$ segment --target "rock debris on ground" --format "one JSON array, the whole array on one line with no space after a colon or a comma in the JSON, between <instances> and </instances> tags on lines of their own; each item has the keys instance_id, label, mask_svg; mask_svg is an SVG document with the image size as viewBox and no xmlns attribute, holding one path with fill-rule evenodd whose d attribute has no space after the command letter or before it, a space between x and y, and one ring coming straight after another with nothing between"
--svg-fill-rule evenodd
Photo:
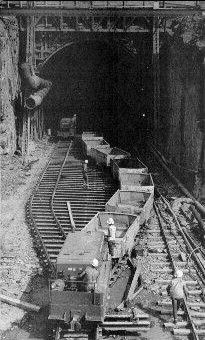
<instances>
[{"instance_id":1,"label":"rock debris on ground","mask_svg":"<svg viewBox=\"0 0 205 340\"><path fill-rule=\"evenodd\" d=\"M0 262L1 268L0 293L10 297L19 299L36 304L32 299L32 292L35 287L36 276L41 278L42 269L33 247L32 239L29 233L28 227L25 221L25 205L34 187L39 176L46 164L53 149L53 146L46 137L45 139L37 143L32 153L27 160L26 166L23 165L21 157L5 155L1 155L1 258ZM9 305L5 303L1 303L0 316L0 334L3 340L3 332L20 323L27 313L25 310ZM40 307L42 302L39 300Z\"/></svg>"}]
</instances>

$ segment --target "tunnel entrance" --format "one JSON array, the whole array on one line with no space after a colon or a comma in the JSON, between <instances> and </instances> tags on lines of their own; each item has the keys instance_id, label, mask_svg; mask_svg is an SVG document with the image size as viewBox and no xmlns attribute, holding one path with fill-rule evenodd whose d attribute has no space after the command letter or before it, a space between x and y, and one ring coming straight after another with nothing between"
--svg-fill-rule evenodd
<instances>
[{"instance_id":1,"label":"tunnel entrance","mask_svg":"<svg viewBox=\"0 0 205 340\"><path fill-rule=\"evenodd\" d=\"M107 35L104 41L102 37L93 39L71 44L65 47L53 55L43 66L40 76L46 79L50 79L53 84L52 88L44 103L45 111L45 127L51 129L52 134L56 135L61 118L77 115L77 132L88 131L93 130L100 133L113 144L122 145L127 142L132 137L139 136L140 132L146 125L146 119L152 105L152 84L151 77L152 37L148 34L136 34L129 38L135 48L129 49L125 39L126 44L120 44L113 39L113 34Z\"/></svg>"}]
</instances>

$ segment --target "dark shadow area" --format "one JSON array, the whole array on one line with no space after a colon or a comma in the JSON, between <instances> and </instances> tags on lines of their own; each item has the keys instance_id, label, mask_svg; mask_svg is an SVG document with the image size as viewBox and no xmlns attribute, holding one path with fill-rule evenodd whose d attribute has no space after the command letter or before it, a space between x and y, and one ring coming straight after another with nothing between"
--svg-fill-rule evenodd
<instances>
[{"instance_id":1,"label":"dark shadow area","mask_svg":"<svg viewBox=\"0 0 205 340\"><path fill-rule=\"evenodd\" d=\"M151 77L151 54L152 48L150 44L150 35L136 34L130 37L131 41L134 41L135 53L131 52L125 45L119 45L113 38L113 34L106 34L106 40L96 38L95 40L85 40L80 43L74 43L62 49L52 56L42 68L40 76L46 79L51 80L53 84L52 88L45 101L44 106L46 111L45 118L45 129L51 128L52 134L56 135L59 128L60 118L77 115L77 133L84 131L95 131L99 133L103 133L104 138L112 145L116 145L120 146L129 144L133 138L137 141L141 138L143 145L144 135L144 130L146 130L147 116L150 112L152 92Z\"/></svg>"},{"instance_id":2,"label":"dark shadow area","mask_svg":"<svg viewBox=\"0 0 205 340\"><path fill-rule=\"evenodd\" d=\"M20 321L12 324L12 329L7 332L5 332L4 337L5 340L9 340L36 339L47 339L47 329L48 311L49 299L48 288L48 284L46 276L41 276L43 275L35 274L30 280L27 286L20 299L20 301L30 303L41 307L40 312L28 311Z\"/></svg>"}]
</instances>

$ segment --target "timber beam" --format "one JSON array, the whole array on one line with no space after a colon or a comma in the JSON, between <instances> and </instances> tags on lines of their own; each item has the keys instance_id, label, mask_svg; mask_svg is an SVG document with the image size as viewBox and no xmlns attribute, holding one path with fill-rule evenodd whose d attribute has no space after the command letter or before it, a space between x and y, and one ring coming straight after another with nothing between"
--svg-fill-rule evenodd
<instances>
[{"instance_id":1,"label":"timber beam","mask_svg":"<svg viewBox=\"0 0 205 340\"><path fill-rule=\"evenodd\" d=\"M41 15L56 16L79 17L86 17L84 18L93 17L140 17L169 17L182 16L199 15L203 15L203 10L196 8L174 8L170 9L166 8L157 9L147 8L140 9L132 8L114 8L92 9L88 8L80 9L82 8L77 9L57 8L55 7L51 8L39 7L37 8L0 8L0 16L30 16Z\"/></svg>"}]
</instances>

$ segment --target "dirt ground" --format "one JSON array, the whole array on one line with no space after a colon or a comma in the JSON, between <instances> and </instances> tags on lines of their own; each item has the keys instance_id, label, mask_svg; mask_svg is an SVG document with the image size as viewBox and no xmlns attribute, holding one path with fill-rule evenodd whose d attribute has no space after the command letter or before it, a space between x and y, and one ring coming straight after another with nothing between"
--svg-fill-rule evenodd
<instances>
[{"instance_id":1,"label":"dirt ground","mask_svg":"<svg viewBox=\"0 0 205 340\"><path fill-rule=\"evenodd\" d=\"M32 152L27 160L26 165L23 165L21 157L5 155L1 157L1 257L1 267L0 294L25 301L42 306L47 305L48 297L45 279L42 274L42 268L41 268L32 243L32 239L29 233L28 227L25 221L25 205L34 187L39 176L46 164L53 149L54 145L46 138L32 145ZM12 306L5 303L1 303L0 316L0 338L5 340L14 339L39 339L39 331L42 335L42 329L45 323L42 318L45 313L44 308L40 316L35 313L27 313L27 311ZM38 330L34 329L38 326ZM33 320L38 319L38 322ZM18 326L20 326L21 332Z\"/></svg>"}]
</instances>

